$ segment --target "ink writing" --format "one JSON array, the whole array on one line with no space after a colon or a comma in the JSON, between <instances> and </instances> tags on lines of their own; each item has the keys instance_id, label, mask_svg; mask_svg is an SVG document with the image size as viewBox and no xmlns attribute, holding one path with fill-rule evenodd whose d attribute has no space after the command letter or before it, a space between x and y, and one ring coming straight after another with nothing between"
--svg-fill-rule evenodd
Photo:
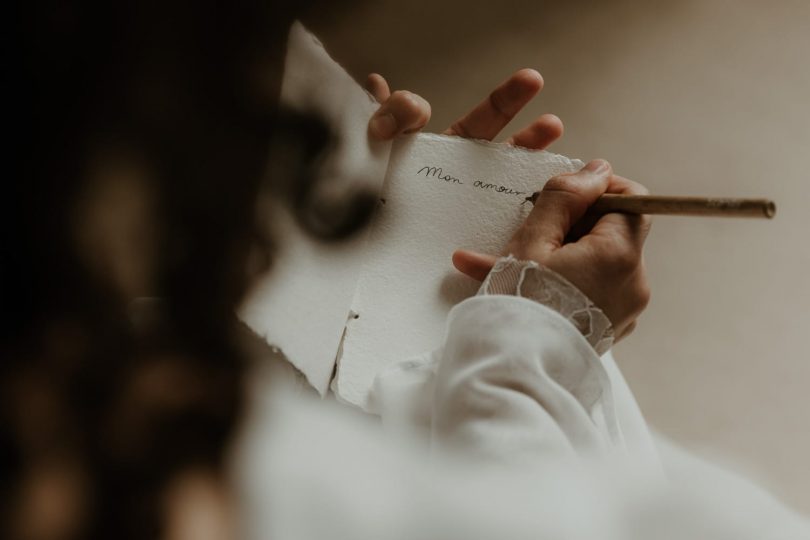
<instances>
[{"instance_id":1,"label":"ink writing","mask_svg":"<svg viewBox=\"0 0 810 540\"><path fill-rule=\"evenodd\" d=\"M442 167L430 166L423 166L417 171L417 175L422 175L428 178L434 178L452 184L465 185L465 182L458 178L444 172ZM518 196L527 195L527 191L520 191L510 187L495 183L488 182L480 180L476 180L472 182L472 187L483 190L501 194Z\"/></svg>"},{"instance_id":2,"label":"ink writing","mask_svg":"<svg viewBox=\"0 0 810 540\"><path fill-rule=\"evenodd\" d=\"M524 195L527 193L524 191L518 191L506 186L501 185L492 183L488 183L478 180L476 180L473 184L474 187L479 188L485 190L489 190L493 191L497 193L501 193L509 195Z\"/></svg>"},{"instance_id":3,"label":"ink writing","mask_svg":"<svg viewBox=\"0 0 810 540\"><path fill-rule=\"evenodd\" d=\"M460 179L452 176L448 174L444 174L441 167L423 166L416 174L420 174L424 172L425 177L433 177L444 181L449 183L460 184L465 184Z\"/></svg>"}]
</instances>

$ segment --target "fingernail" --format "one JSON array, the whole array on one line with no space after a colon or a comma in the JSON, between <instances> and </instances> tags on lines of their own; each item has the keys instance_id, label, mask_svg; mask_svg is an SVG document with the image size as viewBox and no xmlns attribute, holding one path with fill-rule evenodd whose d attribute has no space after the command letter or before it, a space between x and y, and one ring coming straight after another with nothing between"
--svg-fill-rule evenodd
<instances>
[{"instance_id":1,"label":"fingernail","mask_svg":"<svg viewBox=\"0 0 810 540\"><path fill-rule=\"evenodd\" d=\"M592 173L602 173L608 170L609 166L608 162L602 159L594 159L587 164L583 169Z\"/></svg>"},{"instance_id":2,"label":"fingernail","mask_svg":"<svg viewBox=\"0 0 810 540\"><path fill-rule=\"evenodd\" d=\"M371 133L381 139L387 139L392 137L396 134L397 128L396 120L394 118L391 114L380 114L371 119L370 126Z\"/></svg>"}]
</instances>

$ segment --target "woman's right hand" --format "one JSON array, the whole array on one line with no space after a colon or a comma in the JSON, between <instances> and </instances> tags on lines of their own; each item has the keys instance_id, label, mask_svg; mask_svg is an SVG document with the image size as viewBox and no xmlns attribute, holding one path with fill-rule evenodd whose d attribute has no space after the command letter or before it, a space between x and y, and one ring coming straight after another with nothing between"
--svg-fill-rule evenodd
<instances>
[{"instance_id":1,"label":"woman's right hand","mask_svg":"<svg viewBox=\"0 0 810 540\"><path fill-rule=\"evenodd\" d=\"M618 340L633 331L637 317L649 303L650 293L642 255L643 245L651 225L650 216L610 213L594 217L585 213L603 193L644 195L649 192L639 184L613 174L610 164L603 160L593 160L578 172L560 175L548 181L536 199L533 210L508 244L505 252L520 260L533 260L564 276L601 308L613 325ZM453 254L453 262L460 271L482 281L496 261L496 257L460 250Z\"/></svg>"}]
</instances>

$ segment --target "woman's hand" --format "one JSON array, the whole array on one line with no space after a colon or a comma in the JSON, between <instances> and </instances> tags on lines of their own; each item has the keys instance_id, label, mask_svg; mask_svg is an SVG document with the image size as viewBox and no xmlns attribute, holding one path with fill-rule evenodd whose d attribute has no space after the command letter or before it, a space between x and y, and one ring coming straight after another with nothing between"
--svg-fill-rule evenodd
<instances>
[{"instance_id":1,"label":"woman's hand","mask_svg":"<svg viewBox=\"0 0 810 540\"><path fill-rule=\"evenodd\" d=\"M492 140L543 87L543 79L537 71L523 68L515 73L495 89L488 97L444 131L445 134L477 139ZM386 140L401 134L416 132L426 125L431 115L430 104L418 95L403 90L391 92L385 79L377 74L370 74L365 87L382 104L369 121L369 134L375 138ZM563 125L559 118L551 114L545 114L511 136L507 142L514 145L537 150L544 149L563 134Z\"/></svg>"},{"instance_id":2,"label":"woman's hand","mask_svg":"<svg viewBox=\"0 0 810 540\"><path fill-rule=\"evenodd\" d=\"M510 241L505 252L521 260L534 260L564 276L602 309L613 325L618 340L633 331L636 319L649 302L650 294L642 254L643 245L651 225L650 216L609 213L598 217L587 213L590 206L604 193L643 195L649 192L641 185L613 174L610 164L603 160L593 160L578 172L556 176L548 181L536 200L532 212ZM464 273L480 280L484 279L496 261L496 257L460 250L453 254L454 265Z\"/></svg>"},{"instance_id":3,"label":"woman's hand","mask_svg":"<svg viewBox=\"0 0 810 540\"><path fill-rule=\"evenodd\" d=\"M594 160L579 172L557 176L550 180L541 192L530 215L509 243L506 252L519 259L537 261L567 278L603 310L613 325L618 340L632 332L637 317L646 306L650 296L642 255L643 244L651 225L649 217L613 213L598 217L587 213L588 209L603 193L648 194L643 186L614 174L606 161ZM450 126L444 133L469 138L492 140L543 87L543 78L534 70L524 69L515 73L468 113ZM430 118L430 105L421 97L406 91L391 92L384 77L371 73L365 87L382 104L369 123L369 134L380 139L389 139L401 134L416 132L425 126ZM563 124L555 115L545 114L511 136L507 143L535 150L545 149L563 134ZM494 256L459 250L453 254L454 265L462 272L479 280L484 279L496 261Z\"/></svg>"}]
</instances>

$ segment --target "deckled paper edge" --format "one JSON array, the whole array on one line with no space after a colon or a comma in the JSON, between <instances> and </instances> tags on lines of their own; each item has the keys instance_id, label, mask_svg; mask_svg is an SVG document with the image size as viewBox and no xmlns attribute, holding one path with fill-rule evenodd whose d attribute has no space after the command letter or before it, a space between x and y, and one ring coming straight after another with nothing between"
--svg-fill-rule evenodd
<instances>
[{"instance_id":1,"label":"deckled paper edge","mask_svg":"<svg viewBox=\"0 0 810 540\"><path fill-rule=\"evenodd\" d=\"M295 21L291 26L288 35L284 69L281 86L281 105L296 110L307 111L313 103L312 94L298 96L290 92L289 68L290 52L296 42L302 43L306 40L316 47L319 60L330 64L331 72L324 80L319 81L319 87L328 87L337 81L347 89L364 93L369 102L369 118L378 105L374 97L357 82L327 51L320 40L299 21ZM307 358L296 358L289 355L284 350L280 351L294 367L302 373L312 387L316 389L321 396L325 395L336 372L336 361L345 330L345 322L344 329L329 365L316 365ZM346 109L341 99L328 102L321 102L319 108L315 99L316 111L322 114L334 125L343 125L342 121L346 116ZM381 141L369 141L369 154L379 152L383 155L379 159L382 174L378 185L383 185L388 168L392 143ZM242 314L245 307L254 300L246 298L237 312L239 318L268 344L277 347L270 335L270 329L251 325ZM339 164L351 173L363 166L356 161L343 159ZM343 143L348 139L357 139L368 136L365 129L361 133L339 133L344 139L338 142ZM369 234L368 229L359 233L364 236L366 242ZM351 308L351 299L346 308L347 316ZM366 127L368 118L362 122ZM354 83L353 87L349 86L348 81ZM355 281L353 296L357 286Z\"/></svg>"}]
</instances>

